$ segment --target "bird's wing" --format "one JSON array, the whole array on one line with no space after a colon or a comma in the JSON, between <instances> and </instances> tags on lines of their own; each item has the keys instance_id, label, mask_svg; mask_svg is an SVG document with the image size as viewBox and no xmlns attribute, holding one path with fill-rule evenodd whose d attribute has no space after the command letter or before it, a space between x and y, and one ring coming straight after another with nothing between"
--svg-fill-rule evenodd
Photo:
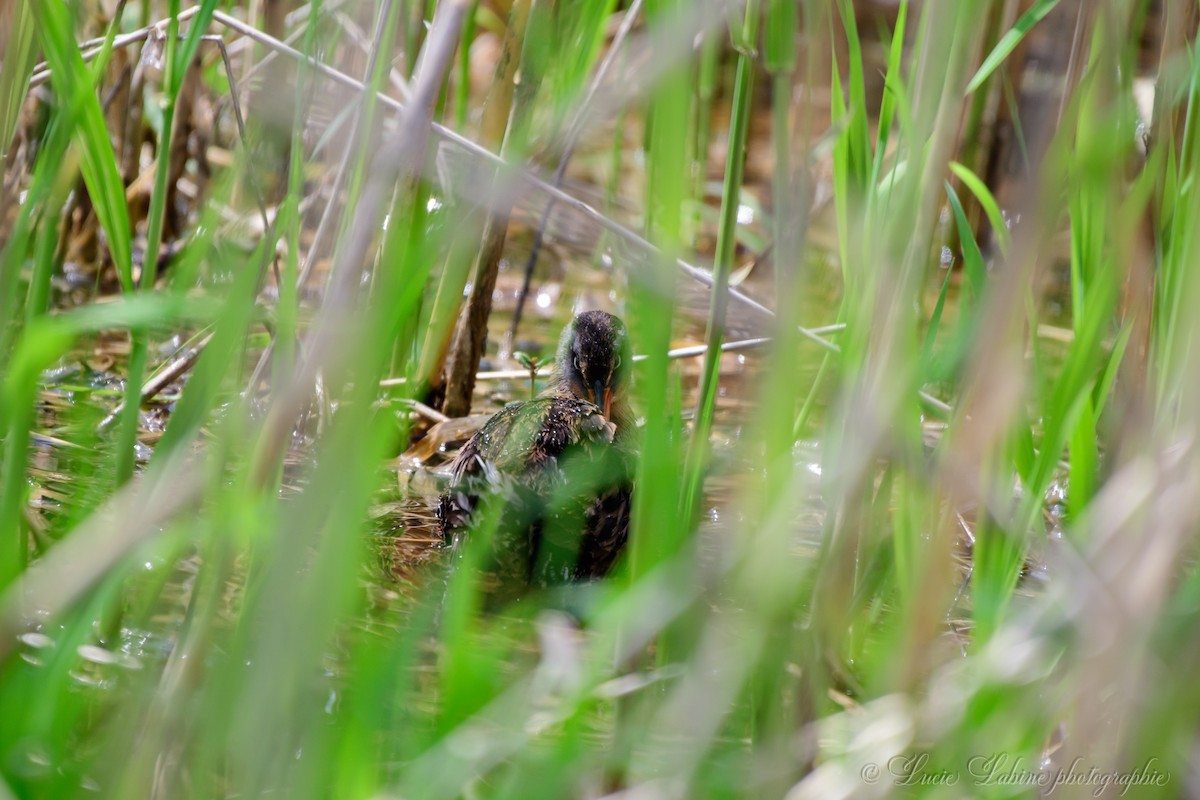
<instances>
[{"instance_id":1,"label":"bird's wing","mask_svg":"<svg viewBox=\"0 0 1200 800\"><path fill-rule=\"evenodd\" d=\"M559 395L546 395L527 401L510 404L495 415L464 449L467 458L492 464L499 473L516 477L544 466L556 459L570 446L580 442L610 443L613 438L614 428L594 405L576 398Z\"/></svg>"}]
</instances>

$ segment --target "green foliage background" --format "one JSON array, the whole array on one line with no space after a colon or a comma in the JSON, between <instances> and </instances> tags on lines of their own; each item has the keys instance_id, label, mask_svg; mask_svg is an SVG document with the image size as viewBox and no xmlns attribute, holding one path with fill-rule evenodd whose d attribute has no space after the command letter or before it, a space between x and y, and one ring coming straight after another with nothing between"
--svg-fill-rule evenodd
<instances>
[{"instance_id":1,"label":"green foliage background","mask_svg":"<svg viewBox=\"0 0 1200 800\"><path fill-rule=\"evenodd\" d=\"M10 6L0 90L6 192L0 272L0 796L225 797L723 797L1034 796L1038 782L1095 767L1079 794L1143 768L1138 796L1188 794L1200 700L1197 694L1200 369L1198 147L1195 3L1099 0L1093 3L903 2L878 30L862 31L851 0L756 0L727 6L676 0L482 3L393 1L350 9L372 20L356 75L318 147L307 135L313 86L330 79L329 55L349 46L336 3L315 1L285 20L293 51L262 35L269 23L237 4L122 3L105 19L89 4L17 0ZM407 444L412 408L452 327L486 215L506 213L517 189L601 229L625 273L619 303L640 353L635 402L644 419L630 557L615 577L483 615L474 572L451 563L415 568L376 523L381 501L395 500L393 458ZM248 132L186 213L187 230L171 235L170 150L188 94L229 87L210 34L296 66L286 90L294 116L275 134L255 103L245 105ZM1001 105L1015 106L1012 64L1054 14L1073 14L1076 33L1057 118L1023 138L1044 143L1007 208L970 154ZM123 37L159 20L162 72L146 85L149 202L136 208L106 105ZM755 113L770 121L770 278L741 284L746 150ZM84 197L117 287L74 305L56 301L66 231ZM581 120L611 156L606 204L546 191L569 130ZM754 316L773 341L741 386L751 409L731 422L719 405L726 321L735 312ZM149 454L140 393L173 335L203 345ZM66 391L54 372L106 337L129 343L120 390L75 386L69 409L48 424L45 398ZM507 37L522 63L505 132L479 128L504 86L471 87L472 44ZM695 275L712 288L699 387L668 355ZM1138 55L1149 25L1163 26L1151 121L1137 118ZM335 208L315 245L313 172L339 168ZM1062 238L1070 303L1061 320L1047 318L1043 298ZM442 147L478 171L479 206L458 201ZM303 296L314 252L330 262L317 306ZM259 213L265 165L275 164L269 212ZM822 181L832 190L831 213L821 219L813 200ZM871 91L871 46L881 55L883 91ZM608 81L589 88L602 60L618 46ZM962 256L944 275L936 256L944 243ZM405 579L382 579L379 561L396 559ZM712 430L737 430L733 445L715 446ZM627 39L613 39L624 15L637 15ZM178 248L158 275L160 245ZM725 180L708 198L706 174Z\"/></svg>"}]
</instances>

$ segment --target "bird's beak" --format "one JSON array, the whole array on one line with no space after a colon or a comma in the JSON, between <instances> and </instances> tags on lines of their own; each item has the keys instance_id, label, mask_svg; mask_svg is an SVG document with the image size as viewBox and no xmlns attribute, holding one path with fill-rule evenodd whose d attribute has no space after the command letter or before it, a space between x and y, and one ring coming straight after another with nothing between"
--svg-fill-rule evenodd
<instances>
[{"instance_id":1,"label":"bird's beak","mask_svg":"<svg viewBox=\"0 0 1200 800\"><path fill-rule=\"evenodd\" d=\"M604 414L607 416L608 411L603 402L605 392L601 381L598 380L593 382L592 389L592 403L597 406L601 407Z\"/></svg>"}]
</instances>

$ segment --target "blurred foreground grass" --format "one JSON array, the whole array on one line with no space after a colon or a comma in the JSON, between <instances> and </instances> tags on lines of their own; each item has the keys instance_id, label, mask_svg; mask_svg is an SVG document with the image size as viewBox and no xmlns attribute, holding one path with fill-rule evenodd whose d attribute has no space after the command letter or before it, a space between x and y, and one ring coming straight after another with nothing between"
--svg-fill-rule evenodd
<instances>
[{"instance_id":1,"label":"blurred foreground grass","mask_svg":"<svg viewBox=\"0 0 1200 800\"><path fill-rule=\"evenodd\" d=\"M1197 5L1191 1L710 2L316 2L306 5L15 0L4 9L0 118L5 145L0 202L0 797L811 797L1196 795L1200 500L1200 391ZM439 417L425 406L524 396L525 377L491 390L473 377L494 297L503 307L544 240L532 284L536 307L606 306L622 313L634 335L642 444L629 557L610 581L527 597L500 614L483 615L473 572L445 562L418 497L398 491L396 458ZM551 344L542 321L503 336L511 307L493 316L489 365L522 369L507 353ZM697 309L707 312L700 367L667 355L701 330ZM770 336L759 356L719 355L723 341Z\"/></svg>"}]
</instances>

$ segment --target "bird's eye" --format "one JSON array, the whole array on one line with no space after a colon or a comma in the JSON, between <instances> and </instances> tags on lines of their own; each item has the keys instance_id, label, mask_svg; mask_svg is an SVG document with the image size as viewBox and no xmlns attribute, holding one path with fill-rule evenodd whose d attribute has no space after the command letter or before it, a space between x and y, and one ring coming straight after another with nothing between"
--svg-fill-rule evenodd
<instances>
[{"instance_id":1,"label":"bird's eye","mask_svg":"<svg viewBox=\"0 0 1200 800\"><path fill-rule=\"evenodd\" d=\"M620 367L622 360L619 354L614 357L613 368L614 370Z\"/></svg>"},{"instance_id":2,"label":"bird's eye","mask_svg":"<svg viewBox=\"0 0 1200 800\"><path fill-rule=\"evenodd\" d=\"M573 357L573 364L576 371L582 374L583 371L578 357Z\"/></svg>"}]
</instances>

